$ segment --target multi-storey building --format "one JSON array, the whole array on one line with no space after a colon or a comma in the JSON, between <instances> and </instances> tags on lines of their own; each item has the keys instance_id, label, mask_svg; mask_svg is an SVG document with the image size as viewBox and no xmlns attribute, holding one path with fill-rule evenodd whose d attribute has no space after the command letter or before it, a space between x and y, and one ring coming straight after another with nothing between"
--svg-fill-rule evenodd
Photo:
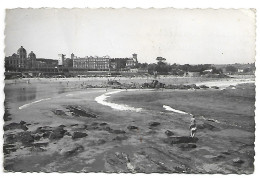
<instances>
[{"instance_id":1,"label":"multi-storey building","mask_svg":"<svg viewBox=\"0 0 260 178\"><path fill-rule=\"evenodd\" d=\"M96 70L109 70L110 68L110 58L106 57L108 56L100 57L95 57L89 56L91 57L79 58L73 59L73 68L75 69L79 69Z\"/></svg>"},{"instance_id":2,"label":"multi-storey building","mask_svg":"<svg viewBox=\"0 0 260 178\"><path fill-rule=\"evenodd\" d=\"M137 55L135 54L133 54L133 58L110 58L109 56L99 57L91 57L93 56L82 58L74 58L74 54L72 52L73 65L73 69L83 69L90 70L95 71L93 70L101 71L116 70L129 69L135 67L137 63Z\"/></svg>"},{"instance_id":3,"label":"multi-storey building","mask_svg":"<svg viewBox=\"0 0 260 178\"><path fill-rule=\"evenodd\" d=\"M27 55L27 51L21 46L17 51L17 53L15 53L11 56L7 57L5 57L5 64L6 70L15 71L34 70L45 69L54 68L59 65L57 60L47 59L42 59L44 58L37 59L35 54L34 54L32 50L28 55L28 58Z\"/></svg>"},{"instance_id":4,"label":"multi-storey building","mask_svg":"<svg viewBox=\"0 0 260 178\"><path fill-rule=\"evenodd\" d=\"M57 69L57 68L68 71L69 70L73 70L77 71L77 69L81 71L126 71L135 68L137 63L137 54L133 54L133 58L111 58L108 56L101 57L95 56L96 57L89 56L82 58L78 58L72 53L70 58L66 58L66 55L62 54L58 54L58 60L47 59L41 58L36 58L36 56L32 51L27 55L27 51L21 46L17 51L17 53L15 53L11 56L5 58L5 64L6 70L21 71L45 71L43 70L49 71L49 69Z\"/></svg>"}]
</instances>

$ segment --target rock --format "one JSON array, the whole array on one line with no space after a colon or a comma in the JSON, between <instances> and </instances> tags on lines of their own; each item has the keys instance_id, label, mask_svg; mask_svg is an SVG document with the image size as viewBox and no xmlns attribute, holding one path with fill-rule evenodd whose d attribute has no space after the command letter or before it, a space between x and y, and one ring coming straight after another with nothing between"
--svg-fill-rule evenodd
<instances>
[{"instance_id":1,"label":"rock","mask_svg":"<svg viewBox=\"0 0 260 178\"><path fill-rule=\"evenodd\" d=\"M225 158L226 157L222 155L218 155L214 157L211 159L214 161L219 161Z\"/></svg>"},{"instance_id":2,"label":"rock","mask_svg":"<svg viewBox=\"0 0 260 178\"><path fill-rule=\"evenodd\" d=\"M204 124L197 124L197 128L203 130L203 129L207 129L213 131L219 131L220 129L212 125L207 123L202 123Z\"/></svg>"},{"instance_id":3,"label":"rock","mask_svg":"<svg viewBox=\"0 0 260 178\"><path fill-rule=\"evenodd\" d=\"M5 139L4 143L16 143L18 140L16 135L14 134L4 134L4 139Z\"/></svg>"},{"instance_id":4,"label":"rock","mask_svg":"<svg viewBox=\"0 0 260 178\"><path fill-rule=\"evenodd\" d=\"M172 145L172 144L187 143L195 143L199 140L198 139L197 137L193 137L192 139L192 137L182 136L174 136L176 137L170 136L172 137L169 137L163 140L164 142Z\"/></svg>"},{"instance_id":5,"label":"rock","mask_svg":"<svg viewBox=\"0 0 260 178\"><path fill-rule=\"evenodd\" d=\"M110 133L119 134L124 134L127 133L123 130L111 130Z\"/></svg>"},{"instance_id":6,"label":"rock","mask_svg":"<svg viewBox=\"0 0 260 178\"><path fill-rule=\"evenodd\" d=\"M63 135L65 136L66 134L68 136L72 136L71 133L67 132Z\"/></svg>"},{"instance_id":7,"label":"rock","mask_svg":"<svg viewBox=\"0 0 260 178\"><path fill-rule=\"evenodd\" d=\"M21 132L17 134L18 140L18 141L22 142L23 145L31 145L32 142L34 142L34 137L33 137L31 132L27 131L25 132Z\"/></svg>"},{"instance_id":8,"label":"rock","mask_svg":"<svg viewBox=\"0 0 260 178\"><path fill-rule=\"evenodd\" d=\"M11 116L10 118L11 114L9 114L9 112L7 108L5 108L5 111L3 119L4 117L4 121L8 121L12 120ZM6 104L5 105L6 107Z\"/></svg>"},{"instance_id":9,"label":"rock","mask_svg":"<svg viewBox=\"0 0 260 178\"><path fill-rule=\"evenodd\" d=\"M74 156L83 151L84 151L84 147L82 145L75 144L75 145L70 146L72 147L66 147L61 150L60 154L66 156Z\"/></svg>"},{"instance_id":10,"label":"rock","mask_svg":"<svg viewBox=\"0 0 260 178\"><path fill-rule=\"evenodd\" d=\"M183 143L177 146L183 150L183 151L187 151L193 149L197 147L196 144L190 143Z\"/></svg>"},{"instance_id":11,"label":"rock","mask_svg":"<svg viewBox=\"0 0 260 178\"><path fill-rule=\"evenodd\" d=\"M165 133L167 136L171 136L175 134L171 131L169 130L166 130Z\"/></svg>"},{"instance_id":12,"label":"rock","mask_svg":"<svg viewBox=\"0 0 260 178\"><path fill-rule=\"evenodd\" d=\"M37 147L44 147L48 146L49 142L35 142L37 143L33 143L32 146Z\"/></svg>"},{"instance_id":13,"label":"rock","mask_svg":"<svg viewBox=\"0 0 260 178\"><path fill-rule=\"evenodd\" d=\"M109 126L106 127L102 129L105 130L109 132L112 130Z\"/></svg>"},{"instance_id":14,"label":"rock","mask_svg":"<svg viewBox=\"0 0 260 178\"><path fill-rule=\"evenodd\" d=\"M222 152L222 154L229 155L231 155L231 151L227 150L227 151Z\"/></svg>"},{"instance_id":15,"label":"rock","mask_svg":"<svg viewBox=\"0 0 260 178\"><path fill-rule=\"evenodd\" d=\"M42 134L43 139L44 138L49 138L52 132L50 131L48 131Z\"/></svg>"},{"instance_id":16,"label":"rock","mask_svg":"<svg viewBox=\"0 0 260 178\"><path fill-rule=\"evenodd\" d=\"M41 139L41 135L37 134L33 135L34 139L37 140L37 141Z\"/></svg>"},{"instance_id":17,"label":"rock","mask_svg":"<svg viewBox=\"0 0 260 178\"><path fill-rule=\"evenodd\" d=\"M60 116L67 116L67 114L62 110L57 109L52 111L54 112L53 113Z\"/></svg>"},{"instance_id":18,"label":"rock","mask_svg":"<svg viewBox=\"0 0 260 178\"><path fill-rule=\"evenodd\" d=\"M219 89L219 87L215 86L210 87L214 89Z\"/></svg>"},{"instance_id":19,"label":"rock","mask_svg":"<svg viewBox=\"0 0 260 178\"><path fill-rule=\"evenodd\" d=\"M26 124L26 122L24 121L20 121L21 126L22 125Z\"/></svg>"},{"instance_id":20,"label":"rock","mask_svg":"<svg viewBox=\"0 0 260 178\"><path fill-rule=\"evenodd\" d=\"M232 163L239 164L243 164L245 162L243 160L239 158L236 158L232 160L234 162Z\"/></svg>"},{"instance_id":21,"label":"rock","mask_svg":"<svg viewBox=\"0 0 260 178\"><path fill-rule=\"evenodd\" d=\"M139 128L135 126L128 126L127 129L132 130L137 130Z\"/></svg>"},{"instance_id":22,"label":"rock","mask_svg":"<svg viewBox=\"0 0 260 178\"><path fill-rule=\"evenodd\" d=\"M51 140L55 140L63 138L63 137L66 132L63 127L55 127L57 128L53 128L55 129L50 133L49 138Z\"/></svg>"},{"instance_id":23,"label":"rock","mask_svg":"<svg viewBox=\"0 0 260 178\"><path fill-rule=\"evenodd\" d=\"M87 129L90 130L100 130L103 129L98 126L91 126Z\"/></svg>"},{"instance_id":24,"label":"rock","mask_svg":"<svg viewBox=\"0 0 260 178\"><path fill-rule=\"evenodd\" d=\"M74 132L72 136L73 139L82 138L87 136L88 134L80 132Z\"/></svg>"},{"instance_id":25,"label":"rock","mask_svg":"<svg viewBox=\"0 0 260 178\"><path fill-rule=\"evenodd\" d=\"M39 133L40 134L52 131L53 129L54 128L47 126L43 126L45 127L39 127L33 132L35 133Z\"/></svg>"},{"instance_id":26,"label":"rock","mask_svg":"<svg viewBox=\"0 0 260 178\"><path fill-rule=\"evenodd\" d=\"M3 153L6 154L10 154L11 152L15 152L17 149L15 144L4 144L3 147Z\"/></svg>"},{"instance_id":27,"label":"rock","mask_svg":"<svg viewBox=\"0 0 260 178\"><path fill-rule=\"evenodd\" d=\"M201 85L198 87L205 89L209 88L209 87L205 85Z\"/></svg>"},{"instance_id":28,"label":"rock","mask_svg":"<svg viewBox=\"0 0 260 178\"><path fill-rule=\"evenodd\" d=\"M39 147L34 147L34 146L30 148L30 151L35 152L41 152L46 151L46 149Z\"/></svg>"},{"instance_id":29,"label":"rock","mask_svg":"<svg viewBox=\"0 0 260 178\"><path fill-rule=\"evenodd\" d=\"M124 135L125 136L117 136L112 140L120 141L128 139L128 137Z\"/></svg>"},{"instance_id":30,"label":"rock","mask_svg":"<svg viewBox=\"0 0 260 178\"><path fill-rule=\"evenodd\" d=\"M177 173L187 173L188 171L186 167L175 166L177 167L174 168Z\"/></svg>"},{"instance_id":31,"label":"rock","mask_svg":"<svg viewBox=\"0 0 260 178\"><path fill-rule=\"evenodd\" d=\"M17 129L21 129L25 131L29 129L24 125L20 123L11 123L8 125L4 125L4 131Z\"/></svg>"},{"instance_id":32,"label":"rock","mask_svg":"<svg viewBox=\"0 0 260 178\"><path fill-rule=\"evenodd\" d=\"M95 118L98 116L90 112L88 112L83 109L82 109L78 106L67 106L66 109L68 109L72 114L73 115L79 117L81 116L86 117Z\"/></svg>"},{"instance_id":33,"label":"rock","mask_svg":"<svg viewBox=\"0 0 260 178\"><path fill-rule=\"evenodd\" d=\"M161 124L158 122L152 122L148 124L150 125L148 126L155 127L159 125Z\"/></svg>"},{"instance_id":34,"label":"rock","mask_svg":"<svg viewBox=\"0 0 260 178\"><path fill-rule=\"evenodd\" d=\"M100 126L105 126L109 124L106 123L100 123Z\"/></svg>"}]
</instances>

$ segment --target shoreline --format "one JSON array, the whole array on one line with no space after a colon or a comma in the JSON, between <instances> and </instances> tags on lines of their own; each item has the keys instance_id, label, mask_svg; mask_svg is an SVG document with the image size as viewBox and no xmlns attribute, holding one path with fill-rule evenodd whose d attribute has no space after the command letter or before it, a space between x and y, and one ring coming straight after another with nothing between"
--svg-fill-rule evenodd
<instances>
[{"instance_id":1,"label":"shoreline","mask_svg":"<svg viewBox=\"0 0 260 178\"><path fill-rule=\"evenodd\" d=\"M252 146L254 134L233 126L224 126L207 118L198 120L198 132L195 139L191 140L189 136L189 127L190 115L172 111L186 111L182 109L177 110L174 104L175 99L168 102L157 100L162 104L159 110L152 108L153 99L146 104L136 105L130 102L125 104L113 101L113 97L124 96L134 100L133 92L148 96L148 100L157 96L153 93L166 94L165 100L169 99L167 93L195 93L191 90L169 89L162 90L152 89L120 89L109 89L106 93L106 88L98 89L86 89L77 84L74 89L59 92L59 87L63 88L72 87L71 81L68 87L66 81L52 85L47 82L42 83L39 80L40 86L36 83L18 85L8 85L12 89L20 89L15 91L23 91L21 99L26 99L28 93L28 99L17 104L11 105L10 116L13 120L5 122L4 149L5 171L39 171L43 172L54 171L68 171L67 167L76 166L76 171L87 172L93 170L105 172L131 172L121 157L127 155L135 172L157 172L184 173L207 173L206 165L213 165L210 170L215 173L252 173L254 167L248 166L253 163L254 146ZM201 94L207 91L212 93L225 91L210 88L198 90ZM19 105L35 103L26 108L19 110ZM173 110L167 111L163 106L170 106ZM237 159L242 160L244 164L234 163ZM38 87L34 90L21 89L23 87L31 88ZM32 92L36 92L36 97L30 99ZM51 97L52 99L36 102L42 99ZM10 102L15 102L17 95ZM143 109L138 112L134 112L139 108ZM190 106L195 106L192 101ZM146 107L151 104L151 109ZM142 101L144 99L136 97ZM243 146L243 150L238 149ZM241 169L237 170L239 165ZM20 164L24 162L28 164Z\"/></svg>"}]
</instances>

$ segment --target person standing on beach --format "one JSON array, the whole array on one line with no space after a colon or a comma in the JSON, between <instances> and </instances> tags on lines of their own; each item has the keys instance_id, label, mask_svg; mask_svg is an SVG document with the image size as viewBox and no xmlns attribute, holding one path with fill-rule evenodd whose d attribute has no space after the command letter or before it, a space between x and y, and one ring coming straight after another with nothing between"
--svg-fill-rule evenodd
<instances>
[{"instance_id":1,"label":"person standing on beach","mask_svg":"<svg viewBox=\"0 0 260 178\"><path fill-rule=\"evenodd\" d=\"M196 121L194 115L191 119L190 130L190 134L192 138L195 136L197 128L196 125Z\"/></svg>"}]
</instances>

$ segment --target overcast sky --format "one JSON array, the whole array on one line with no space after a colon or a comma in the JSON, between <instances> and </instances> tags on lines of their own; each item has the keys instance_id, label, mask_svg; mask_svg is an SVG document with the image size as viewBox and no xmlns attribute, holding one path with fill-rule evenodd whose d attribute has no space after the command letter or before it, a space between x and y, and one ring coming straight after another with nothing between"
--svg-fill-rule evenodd
<instances>
[{"instance_id":1,"label":"overcast sky","mask_svg":"<svg viewBox=\"0 0 260 178\"><path fill-rule=\"evenodd\" d=\"M88 9L15 9L6 11L6 17L5 42L6 46L5 51L6 56L14 54L21 45L29 52L33 50L37 57L57 59L60 53L66 54L68 58L72 52L78 57L91 56L130 57L133 53L137 53L139 62L144 62L153 63L158 55L166 58L168 63L188 64L216 64L239 63L251 63L255 61L255 14L253 10L215 10L211 9L203 10L150 9L146 10L142 9L96 9L92 10Z\"/></svg>"}]
</instances>

